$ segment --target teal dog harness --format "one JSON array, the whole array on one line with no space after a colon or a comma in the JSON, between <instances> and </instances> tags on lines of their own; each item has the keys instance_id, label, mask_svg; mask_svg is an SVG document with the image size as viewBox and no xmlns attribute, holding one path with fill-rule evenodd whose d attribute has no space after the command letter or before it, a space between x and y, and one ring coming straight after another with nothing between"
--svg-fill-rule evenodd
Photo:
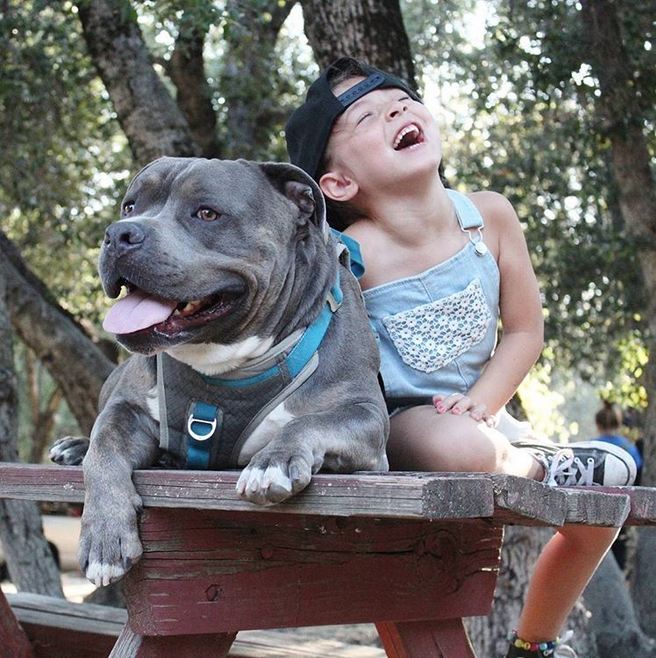
<instances>
[{"instance_id":1,"label":"teal dog harness","mask_svg":"<svg viewBox=\"0 0 656 658\"><path fill-rule=\"evenodd\" d=\"M322 311L308 327L295 332L273 347L264 355L250 361L242 368L217 376L206 376L163 352L157 355L157 384L160 427L160 448L181 457L186 468L195 469L220 469L237 467L239 454L246 441L268 414L285 400L309 378L316 369L319 361L318 349L343 298L338 275L336 283L329 291ZM347 248L340 242L340 260L348 266L352 266Z\"/></svg>"}]
</instances>

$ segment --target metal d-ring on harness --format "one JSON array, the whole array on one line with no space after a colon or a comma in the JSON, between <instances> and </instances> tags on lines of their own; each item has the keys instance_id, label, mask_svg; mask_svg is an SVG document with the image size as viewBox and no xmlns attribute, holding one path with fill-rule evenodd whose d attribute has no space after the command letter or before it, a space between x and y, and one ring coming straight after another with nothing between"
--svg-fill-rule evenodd
<instances>
[{"instance_id":1,"label":"metal d-ring on harness","mask_svg":"<svg viewBox=\"0 0 656 658\"><path fill-rule=\"evenodd\" d=\"M469 240L474 246L475 251L478 256L485 256L488 252L488 248L484 241L482 230L485 227L480 213L469 198L463 194L459 193L454 190L448 189L447 192L453 203L460 228L463 232L467 233Z\"/></svg>"}]
</instances>

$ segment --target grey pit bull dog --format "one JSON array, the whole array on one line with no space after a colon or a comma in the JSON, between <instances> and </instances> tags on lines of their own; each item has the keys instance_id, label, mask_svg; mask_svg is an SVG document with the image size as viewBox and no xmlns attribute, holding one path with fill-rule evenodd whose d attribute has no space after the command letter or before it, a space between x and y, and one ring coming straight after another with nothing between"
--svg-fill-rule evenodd
<instances>
[{"instance_id":1,"label":"grey pit bull dog","mask_svg":"<svg viewBox=\"0 0 656 658\"><path fill-rule=\"evenodd\" d=\"M99 586L121 578L142 553L136 522L142 503L131 479L132 471L166 462L169 466L218 469L244 467L237 484L238 494L256 504L275 504L304 489L316 471L387 470L385 447L389 421L377 379L378 355L356 280L347 267L348 256L327 227L320 188L301 170L288 164L163 157L144 167L130 184L122 204L122 218L107 229L99 265L104 291L115 299L124 287L129 292L110 309L103 326L134 354L113 372L102 390L99 414L89 441L65 438L52 445L51 458L62 464L83 463L86 491L79 555L82 571Z\"/></svg>"}]
</instances>

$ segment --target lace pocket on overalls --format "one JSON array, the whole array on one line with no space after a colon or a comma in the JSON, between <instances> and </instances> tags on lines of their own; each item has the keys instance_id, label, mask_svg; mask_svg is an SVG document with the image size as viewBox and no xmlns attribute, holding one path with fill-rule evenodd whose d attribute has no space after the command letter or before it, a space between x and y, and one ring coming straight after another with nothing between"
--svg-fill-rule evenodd
<instances>
[{"instance_id":1,"label":"lace pocket on overalls","mask_svg":"<svg viewBox=\"0 0 656 658\"><path fill-rule=\"evenodd\" d=\"M428 373L437 370L462 354L483 340L492 317L479 279L475 279L463 290L443 298L394 315L383 318L383 323L404 363L417 370Z\"/></svg>"}]
</instances>

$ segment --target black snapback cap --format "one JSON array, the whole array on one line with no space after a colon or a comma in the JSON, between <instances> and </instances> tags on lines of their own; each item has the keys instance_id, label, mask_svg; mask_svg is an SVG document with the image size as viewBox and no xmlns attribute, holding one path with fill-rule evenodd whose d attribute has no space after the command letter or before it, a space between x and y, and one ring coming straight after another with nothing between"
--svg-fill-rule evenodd
<instances>
[{"instance_id":1,"label":"black snapback cap","mask_svg":"<svg viewBox=\"0 0 656 658\"><path fill-rule=\"evenodd\" d=\"M360 98L375 89L398 88L405 92L414 100L421 102L419 95L404 80L349 57L342 57L331 64L309 88L305 102L293 112L287 123L285 131L288 151L291 163L300 167L316 180L320 164L335 120L352 104ZM351 72L354 77L364 75L365 79L355 85L339 96L334 96L329 83L338 73Z\"/></svg>"}]
</instances>

